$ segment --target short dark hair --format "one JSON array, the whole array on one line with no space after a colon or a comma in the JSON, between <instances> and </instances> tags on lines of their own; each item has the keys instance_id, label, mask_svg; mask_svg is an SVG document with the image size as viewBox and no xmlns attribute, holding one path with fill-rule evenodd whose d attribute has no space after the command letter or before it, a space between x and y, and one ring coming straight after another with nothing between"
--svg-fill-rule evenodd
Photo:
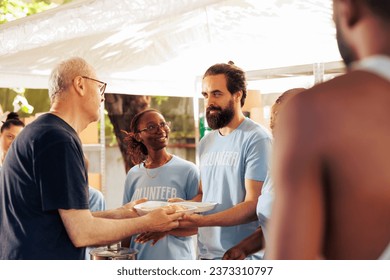
<instances>
[{"instance_id":1,"label":"short dark hair","mask_svg":"<svg viewBox=\"0 0 390 280\"><path fill-rule=\"evenodd\" d=\"M386 0L362 0L372 12L380 17L386 21L390 21L390 1Z\"/></svg>"},{"instance_id":2,"label":"short dark hair","mask_svg":"<svg viewBox=\"0 0 390 280\"><path fill-rule=\"evenodd\" d=\"M19 119L19 115L15 112L12 112L7 115L7 119L6 120L1 127L0 131L1 133L6 129L10 129L11 126L16 126L25 127L25 126L24 122Z\"/></svg>"},{"instance_id":3,"label":"short dark hair","mask_svg":"<svg viewBox=\"0 0 390 280\"><path fill-rule=\"evenodd\" d=\"M244 106L247 93L246 85L247 85L245 73L242 69L234 65L234 64L231 60L227 63L222 63L216 64L207 69L207 70L203 76L203 80L207 76L223 74L226 78L227 82L227 87L231 94L233 94L239 91L242 91L241 106L242 107Z\"/></svg>"}]
</instances>

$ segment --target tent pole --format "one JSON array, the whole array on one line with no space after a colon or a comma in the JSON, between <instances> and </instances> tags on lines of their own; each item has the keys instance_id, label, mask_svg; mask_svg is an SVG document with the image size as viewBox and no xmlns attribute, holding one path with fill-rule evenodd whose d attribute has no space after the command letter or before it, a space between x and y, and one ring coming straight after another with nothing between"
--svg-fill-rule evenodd
<instances>
[{"instance_id":1,"label":"tent pole","mask_svg":"<svg viewBox=\"0 0 390 280\"><path fill-rule=\"evenodd\" d=\"M195 132L195 163L198 167L199 165L199 160L198 153L197 151L200 137L199 126L199 98L197 92L197 78L194 83L193 105L194 122Z\"/></svg>"},{"instance_id":2,"label":"tent pole","mask_svg":"<svg viewBox=\"0 0 390 280\"><path fill-rule=\"evenodd\" d=\"M104 195L106 195L106 161L105 156L106 158L105 143L105 113L104 115L105 109L104 102L101 102L100 111L100 163L101 183L101 190Z\"/></svg>"}]
</instances>

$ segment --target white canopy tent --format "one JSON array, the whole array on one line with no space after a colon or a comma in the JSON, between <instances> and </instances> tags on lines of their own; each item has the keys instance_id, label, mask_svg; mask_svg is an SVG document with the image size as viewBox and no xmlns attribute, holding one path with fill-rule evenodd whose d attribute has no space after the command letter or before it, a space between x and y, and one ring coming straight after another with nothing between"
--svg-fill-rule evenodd
<instances>
[{"instance_id":1,"label":"white canopy tent","mask_svg":"<svg viewBox=\"0 0 390 280\"><path fill-rule=\"evenodd\" d=\"M297 65L338 61L340 60L335 39L335 32L331 14L331 0L121 0L79 0L36 15L0 25L0 87L46 88L49 73L57 62L70 56L82 56L96 68L100 79L108 82L107 92L134 94L180 96L193 96L197 79L212 64L231 60L247 71L252 71L252 80L256 80L256 70L274 68L283 69Z\"/></svg>"},{"instance_id":2,"label":"white canopy tent","mask_svg":"<svg viewBox=\"0 0 390 280\"><path fill-rule=\"evenodd\" d=\"M342 66L335 39L335 32L331 14L331 0L79 0L42 13L0 25L0 87L47 88L49 73L56 63L71 56L82 56L96 68L99 79L108 83L107 92L112 93L192 97L200 97L199 78L210 65L231 60L247 72L248 79L256 89L262 92L278 92L283 77L306 76L313 74L312 65L322 65L325 72L338 73ZM123 190L117 189L122 184L125 174L116 174L114 180L106 183L111 187L106 190L104 129L101 129L101 143L96 146L87 146L86 150L100 151L100 162L102 186L110 209L120 204ZM272 89L266 90L266 84L257 81L269 81L273 80ZM290 80L281 91L295 86ZM196 127L198 109L194 107Z\"/></svg>"}]
</instances>

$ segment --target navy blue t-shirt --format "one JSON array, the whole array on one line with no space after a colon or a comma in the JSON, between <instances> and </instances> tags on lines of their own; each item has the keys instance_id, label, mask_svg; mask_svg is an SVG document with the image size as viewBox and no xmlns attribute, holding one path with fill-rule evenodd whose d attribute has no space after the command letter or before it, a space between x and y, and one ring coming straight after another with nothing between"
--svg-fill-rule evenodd
<instances>
[{"instance_id":1,"label":"navy blue t-shirt","mask_svg":"<svg viewBox=\"0 0 390 280\"><path fill-rule=\"evenodd\" d=\"M87 172L85 166L81 142L75 130L60 118L52 114L45 114L24 128L12 144L9 150L0 174L0 259L84 259L85 253L85 248L76 248L69 238L57 209L88 209L88 195Z\"/></svg>"}]
</instances>

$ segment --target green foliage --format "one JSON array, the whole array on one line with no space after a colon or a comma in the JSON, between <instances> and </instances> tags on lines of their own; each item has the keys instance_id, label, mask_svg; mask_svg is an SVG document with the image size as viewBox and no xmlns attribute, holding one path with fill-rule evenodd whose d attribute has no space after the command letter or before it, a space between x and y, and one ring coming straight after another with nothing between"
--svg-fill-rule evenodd
<instances>
[{"instance_id":1,"label":"green foliage","mask_svg":"<svg viewBox=\"0 0 390 280\"><path fill-rule=\"evenodd\" d=\"M60 4L63 4L74 1L72 0L57 1L45 0L32 0L28 1L18 0L0 0L0 24L23 17L31 15L56 7ZM13 111L13 107L12 102L17 94L22 94L34 108L33 114L49 111L50 105L50 101L48 97L48 93L46 89L8 89L0 88L0 104L2 107L3 111ZM21 111L19 113L21 117L27 117L32 115Z\"/></svg>"},{"instance_id":2,"label":"green foliage","mask_svg":"<svg viewBox=\"0 0 390 280\"><path fill-rule=\"evenodd\" d=\"M57 6L59 5L51 2L53 1L45 0L33 0L29 1L17 0L0 0L0 24L13 20L38 13Z\"/></svg>"},{"instance_id":3,"label":"green foliage","mask_svg":"<svg viewBox=\"0 0 390 280\"><path fill-rule=\"evenodd\" d=\"M17 89L4 88L0 88L0 104L4 112L9 110L10 112L14 110L12 103L13 103L15 97L19 94L21 94L28 100L29 104L34 107L34 111L30 114L22 111L18 111L18 114L22 117L27 117L33 115L37 113L46 112L50 109L50 102L47 89L26 89L21 93L21 91Z\"/></svg>"},{"instance_id":4,"label":"green foliage","mask_svg":"<svg viewBox=\"0 0 390 280\"><path fill-rule=\"evenodd\" d=\"M193 116L193 99L186 97L152 97L151 102L151 107L159 110L164 116L167 121L171 121L171 130L170 135L171 139L180 139L195 138L195 126Z\"/></svg>"},{"instance_id":5,"label":"green foliage","mask_svg":"<svg viewBox=\"0 0 390 280\"><path fill-rule=\"evenodd\" d=\"M117 141L114 130L114 127L109 118L107 110L105 110L104 114L105 132L105 137L106 145L111 146L109 147L115 146L117 145ZM99 123L99 131L100 129L100 121Z\"/></svg>"},{"instance_id":6,"label":"green foliage","mask_svg":"<svg viewBox=\"0 0 390 280\"><path fill-rule=\"evenodd\" d=\"M154 96L152 99L155 104L159 106L164 102L168 101L169 97L167 96Z\"/></svg>"}]
</instances>

